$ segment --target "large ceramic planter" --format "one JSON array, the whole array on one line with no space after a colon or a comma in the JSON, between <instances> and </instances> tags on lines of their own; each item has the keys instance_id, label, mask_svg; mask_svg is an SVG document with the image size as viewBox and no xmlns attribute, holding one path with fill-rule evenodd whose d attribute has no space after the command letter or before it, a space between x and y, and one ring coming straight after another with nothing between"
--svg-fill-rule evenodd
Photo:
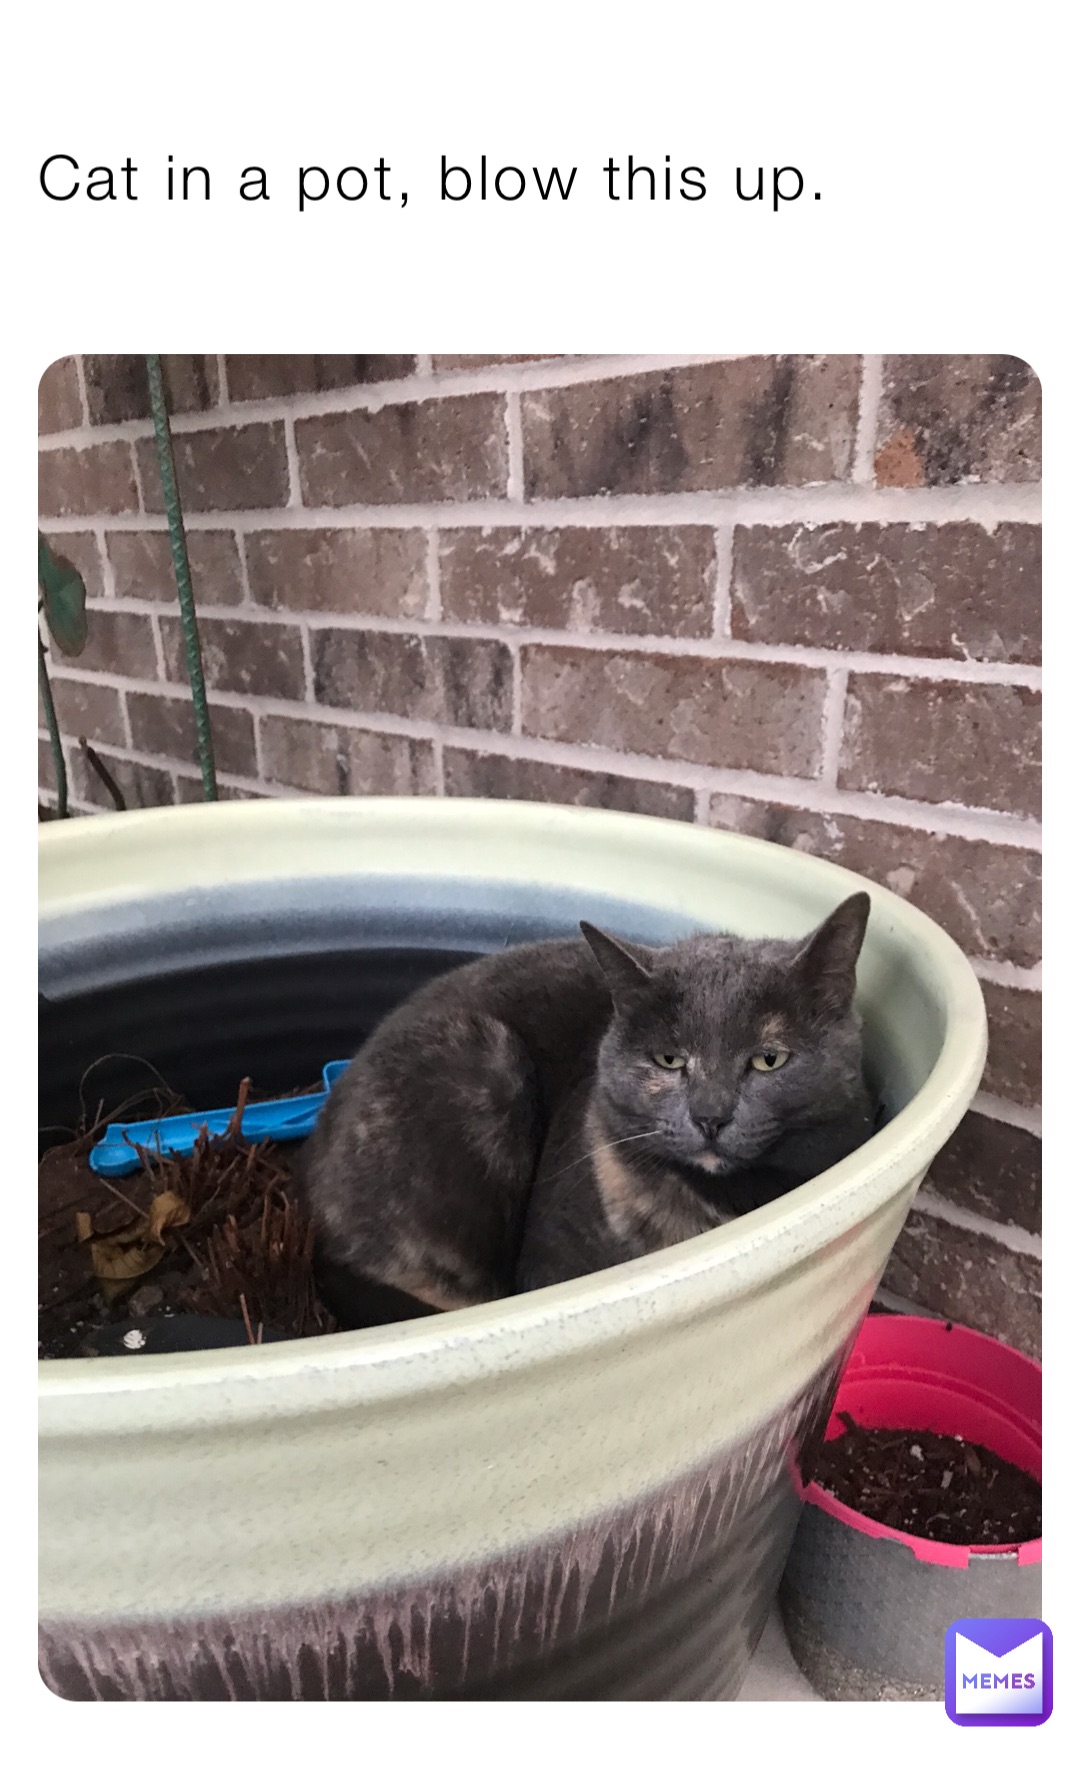
<instances>
[{"instance_id":1,"label":"large ceramic planter","mask_svg":"<svg viewBox=\"0 0 1080 1771\"><path fill-rule=\"evenodd\" d=\"M783 1200L673 1250L537 1293L407 1325L237 1351L56 1363L41 1370L41 1667L52 1689L76 1698L728 1698L738 1691L798 1522L801 1451L824 1430L838 1376L922 1174L969 1104L984 1062L985 1022L979 985L957 948L933 923L876 887L859 977L870 1057L893 1116L869 1145ZM64 1120L84 1064L110 1050L145 1054L198 1103L218 1104L246 1071L271 1088L312 1079L326 1059L345 1055L404 987L457 958L515 939L574 932L580 917L656 942L698 926L781 936L805 932L857 884L851 875L800 853L675 823L600 812L447 800L228 804L111 816L46 828L40 845L44 1120Z\"/></svg>"}]
</instances>

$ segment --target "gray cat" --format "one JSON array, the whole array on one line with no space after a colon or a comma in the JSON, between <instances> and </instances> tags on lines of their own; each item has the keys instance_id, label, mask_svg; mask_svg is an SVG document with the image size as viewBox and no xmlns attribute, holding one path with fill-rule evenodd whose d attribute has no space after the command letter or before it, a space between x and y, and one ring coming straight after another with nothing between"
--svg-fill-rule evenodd
<instances>
[{"instance_id":1,"label":"gray cat","mask_svg":"<svg viewBox=\"0 0 1080 1771\"><path fill-rule=\"evenodd\" d=\"M302 1179L318 1236L320 1285L339 1322L350 1327L446 1310L550 1284L674 1244L763 1203L828 1167L872 1135L874 1109L863 1077L860 1025L853 1003L855 968L870 908L867 893L854 894L803 942L698 935L661 950L630 944L583 923L584 941L539 942L485 957L432 981L382 1022L333 1091L304 1154Z\"/></svg>"}]
</instances>

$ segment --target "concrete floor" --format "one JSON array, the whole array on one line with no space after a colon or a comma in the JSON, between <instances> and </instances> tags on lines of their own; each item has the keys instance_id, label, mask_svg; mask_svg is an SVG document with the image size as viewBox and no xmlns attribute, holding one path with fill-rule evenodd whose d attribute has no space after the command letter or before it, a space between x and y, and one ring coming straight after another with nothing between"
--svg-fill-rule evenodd
<instances>
[{"instance_id":1,"label":"concrete floor","mask_svg":"<svg viewBox=\"0 0 1080 1771\"><path fill-rule=\"evenodd\" d=\"M798 1668L789 1648L778 1612L774 1607L761 1638L744 1685L739 1694L738 1701L823 1701Z\"/></svg>"}]
</instances>

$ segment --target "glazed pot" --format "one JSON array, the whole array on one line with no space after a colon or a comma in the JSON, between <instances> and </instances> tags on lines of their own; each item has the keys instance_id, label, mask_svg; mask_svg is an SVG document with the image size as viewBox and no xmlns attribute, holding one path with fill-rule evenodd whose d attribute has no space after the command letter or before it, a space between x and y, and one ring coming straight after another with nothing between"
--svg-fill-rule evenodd
<instances>
[{"instance_id":1,"label":"glazed pot","mask_svg":"<svg viewBox=\"0 0 1080 1771\"><path fill-rule=\"evenodd\" d=\"M980 1547L935 1542L875 1522L811 1481L781 1588L781 1605L790 1645L804 1673L823 1696L838 1700L941 1700L944 1696L944 1645L947 1626L961 1618L1037 1618L1041 1611L1041 1539L1022 1544ZM917 1317L878 1315L865 1321L844 1372L825 1440L844 1433L841 1411L861 1427L910 1430L960 1437L1041 1479L1041 1369L1036 1361L986 1335L946 1322Z\"/></svg>"},{"instance_id":2,"label":"glazed pot","mask_svg":"<svg viewBox=\"0 0 1080 1771\"><path fill-rule=\"evenodd\" d=\"M891 1117L868 1145L785 1198L679 1247L536 1293L401 1325L269 1346L146 1357L59 1361L41 1367L40 1524L41 1663L46 1684L70 1698L727 1698L736 1695L778 1584L799 1514L798 1460L826 1426L837 1379L923 1173L970 1103L985 1059L985 1016L977 979L949 937L901 899L871 885L872 914L858 974L869 1060ZM390 1005L425 976L504 942L575 933L582 916L638 940L663 942L696 928L801 936L863 881L825 862L755 840L640 816L512 803L377 799L224 804L103 816L46 827L40 840L43 1122L70 1122L82 1070L107 1051L149 1058L196 1104L227 1104L244 1073L273 1090L312 1080L326 1060L347 1056Z\"/></svg>"}]
</instances>

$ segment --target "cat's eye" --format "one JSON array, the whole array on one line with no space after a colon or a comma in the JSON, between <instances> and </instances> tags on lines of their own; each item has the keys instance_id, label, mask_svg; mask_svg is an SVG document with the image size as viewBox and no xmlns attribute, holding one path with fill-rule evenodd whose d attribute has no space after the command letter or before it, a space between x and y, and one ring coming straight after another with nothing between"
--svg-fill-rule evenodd
<instances>
[{"instance_id":1,"label":"cat's eye","mask_svg":"<svg viewBox=\"0 0 1080 1771\"><path fill-rule=\"evenodd\" d=\"M687 1059L685 1055L674 1054L653 1053L653 1062L660 1067L669 1070L680 1070L686 1067Z\"/></svg>"},{"instance_id":2,"label":"cat's eye","mask_svg":"<svg viewBox=\"0 0 1080 1771\"><path fill-rule=\"evenodd\" d=\"M754 1069L763 1072L769 1072L781 1068L791 1054L786 1050L778 1048L770 1048L753 1054L751 1058L751 1064Z\"/></svg>"}]
</instances>

